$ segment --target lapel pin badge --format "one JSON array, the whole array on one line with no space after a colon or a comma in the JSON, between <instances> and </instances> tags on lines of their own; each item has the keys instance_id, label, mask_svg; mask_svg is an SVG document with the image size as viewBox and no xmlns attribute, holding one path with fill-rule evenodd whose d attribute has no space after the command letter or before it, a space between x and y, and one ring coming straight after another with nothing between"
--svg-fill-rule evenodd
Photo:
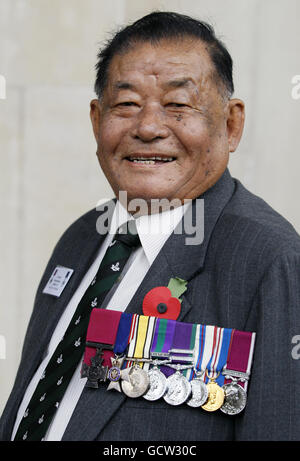
<instances>
[{"instance_id":1,"label":"lapel pin badge","mask_svg":"<svg viewBox=\"0 0 300 461\"><path fill-rule=\"evenodd\" d=\"M56 267L51 275L49 280L46 285L43 291L44 294L48 294L56 297L60 297L61 294L71 277L74 271L73 269L62 266L56 266Z\"/></svg>"}]
</instances>

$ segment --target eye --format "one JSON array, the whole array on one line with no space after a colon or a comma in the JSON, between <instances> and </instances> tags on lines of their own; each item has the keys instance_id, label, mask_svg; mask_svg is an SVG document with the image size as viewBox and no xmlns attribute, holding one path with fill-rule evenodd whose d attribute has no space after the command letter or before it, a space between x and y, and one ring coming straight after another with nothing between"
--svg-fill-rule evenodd
<instances>
[{"instance_id":1,"label":"eye","mask_svg":"<svg viewBox=\"0 0 300 461\"><path fill-rule=\"evenodd\" d=\"M187 105L183 103L177 103L174 102L166 104L167 107L172 107L176 108L187 107Z\"/></svg>"},{"instance_id":2,"label":"eye","mask_svg":"<svg viewBox=\"0 0 300 461\"><path fill-rule=\"evenodd\" d=\"M134 102L130 101L126 101L124 102L118 103L117 106L125 107L136 106L138 105Z\"/></svg>"}]
</instances>

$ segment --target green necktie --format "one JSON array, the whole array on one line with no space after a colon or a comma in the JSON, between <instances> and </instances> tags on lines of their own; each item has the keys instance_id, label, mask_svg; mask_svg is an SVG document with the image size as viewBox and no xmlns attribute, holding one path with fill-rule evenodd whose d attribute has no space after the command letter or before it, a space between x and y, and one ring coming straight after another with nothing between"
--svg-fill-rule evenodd
<instances>
[{"instance_id":1,"label":"green necktie","mask_svg":"<svg viewBox=\"0 0 300 461\"><path fill-rule=\"evenodd\" d=\"M41 441L45 435L78 364L82 357L85 346L85 339L91 310L96 307L100 307L106 296L121 273L131 253L140 243L134 220L120 227L107 250L94 279L83 296L61 341L58 345L45 370L38 384L21 421L16 434L14 440Z\"/></svg>"}]
</instances>

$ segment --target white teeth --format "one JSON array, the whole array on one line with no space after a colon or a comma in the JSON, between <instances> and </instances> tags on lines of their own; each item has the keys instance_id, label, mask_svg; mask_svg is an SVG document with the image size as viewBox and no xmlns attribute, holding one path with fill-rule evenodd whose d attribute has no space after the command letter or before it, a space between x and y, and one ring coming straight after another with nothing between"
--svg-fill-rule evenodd
<instances>
[{"instance_id":1,"label":"white teeth","mask_svg":"<svg viewBox=\"0 0 300 461\"><path fill-rule=\"evenodd\" d=\"M155 161L151 160L143 160L139 159L138 161L138 159L134 159L133 162L136 163L150 164L155 164Z\"/></svg>"},{"instance_id":2,"label":"white teeth","mask_svg":"<svg viewBox=\"0 0 300 461\"><path fill-rule=\"evenodd\" d=\"M154 164L156 160L157 161L170 162L174 160L174 158L169 158L155 157L147 158L139 157L135 158L133 157L129 159L131 160L130 161L137 163L137 162L147 164Z\"/></svg>"}]
</instances>

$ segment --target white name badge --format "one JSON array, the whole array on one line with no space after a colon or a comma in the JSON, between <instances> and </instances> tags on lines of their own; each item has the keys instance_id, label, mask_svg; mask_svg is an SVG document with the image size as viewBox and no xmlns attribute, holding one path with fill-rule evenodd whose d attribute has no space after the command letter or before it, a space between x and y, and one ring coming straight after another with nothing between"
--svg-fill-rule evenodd
<instances>
[{"instance_id":1,"label":"white name badge","mask_svg":"<svg viewBox=\"0 0 300 461\"><path fill-rule=\"evenodd\" d=\"M60 296L63 290L67 284L72 275L74 271L73 269L68 268L61 266L57 266L53 272L50 278L43 291L44 294L49 294L58 297Z\"/></svg>"}]
</instances>

